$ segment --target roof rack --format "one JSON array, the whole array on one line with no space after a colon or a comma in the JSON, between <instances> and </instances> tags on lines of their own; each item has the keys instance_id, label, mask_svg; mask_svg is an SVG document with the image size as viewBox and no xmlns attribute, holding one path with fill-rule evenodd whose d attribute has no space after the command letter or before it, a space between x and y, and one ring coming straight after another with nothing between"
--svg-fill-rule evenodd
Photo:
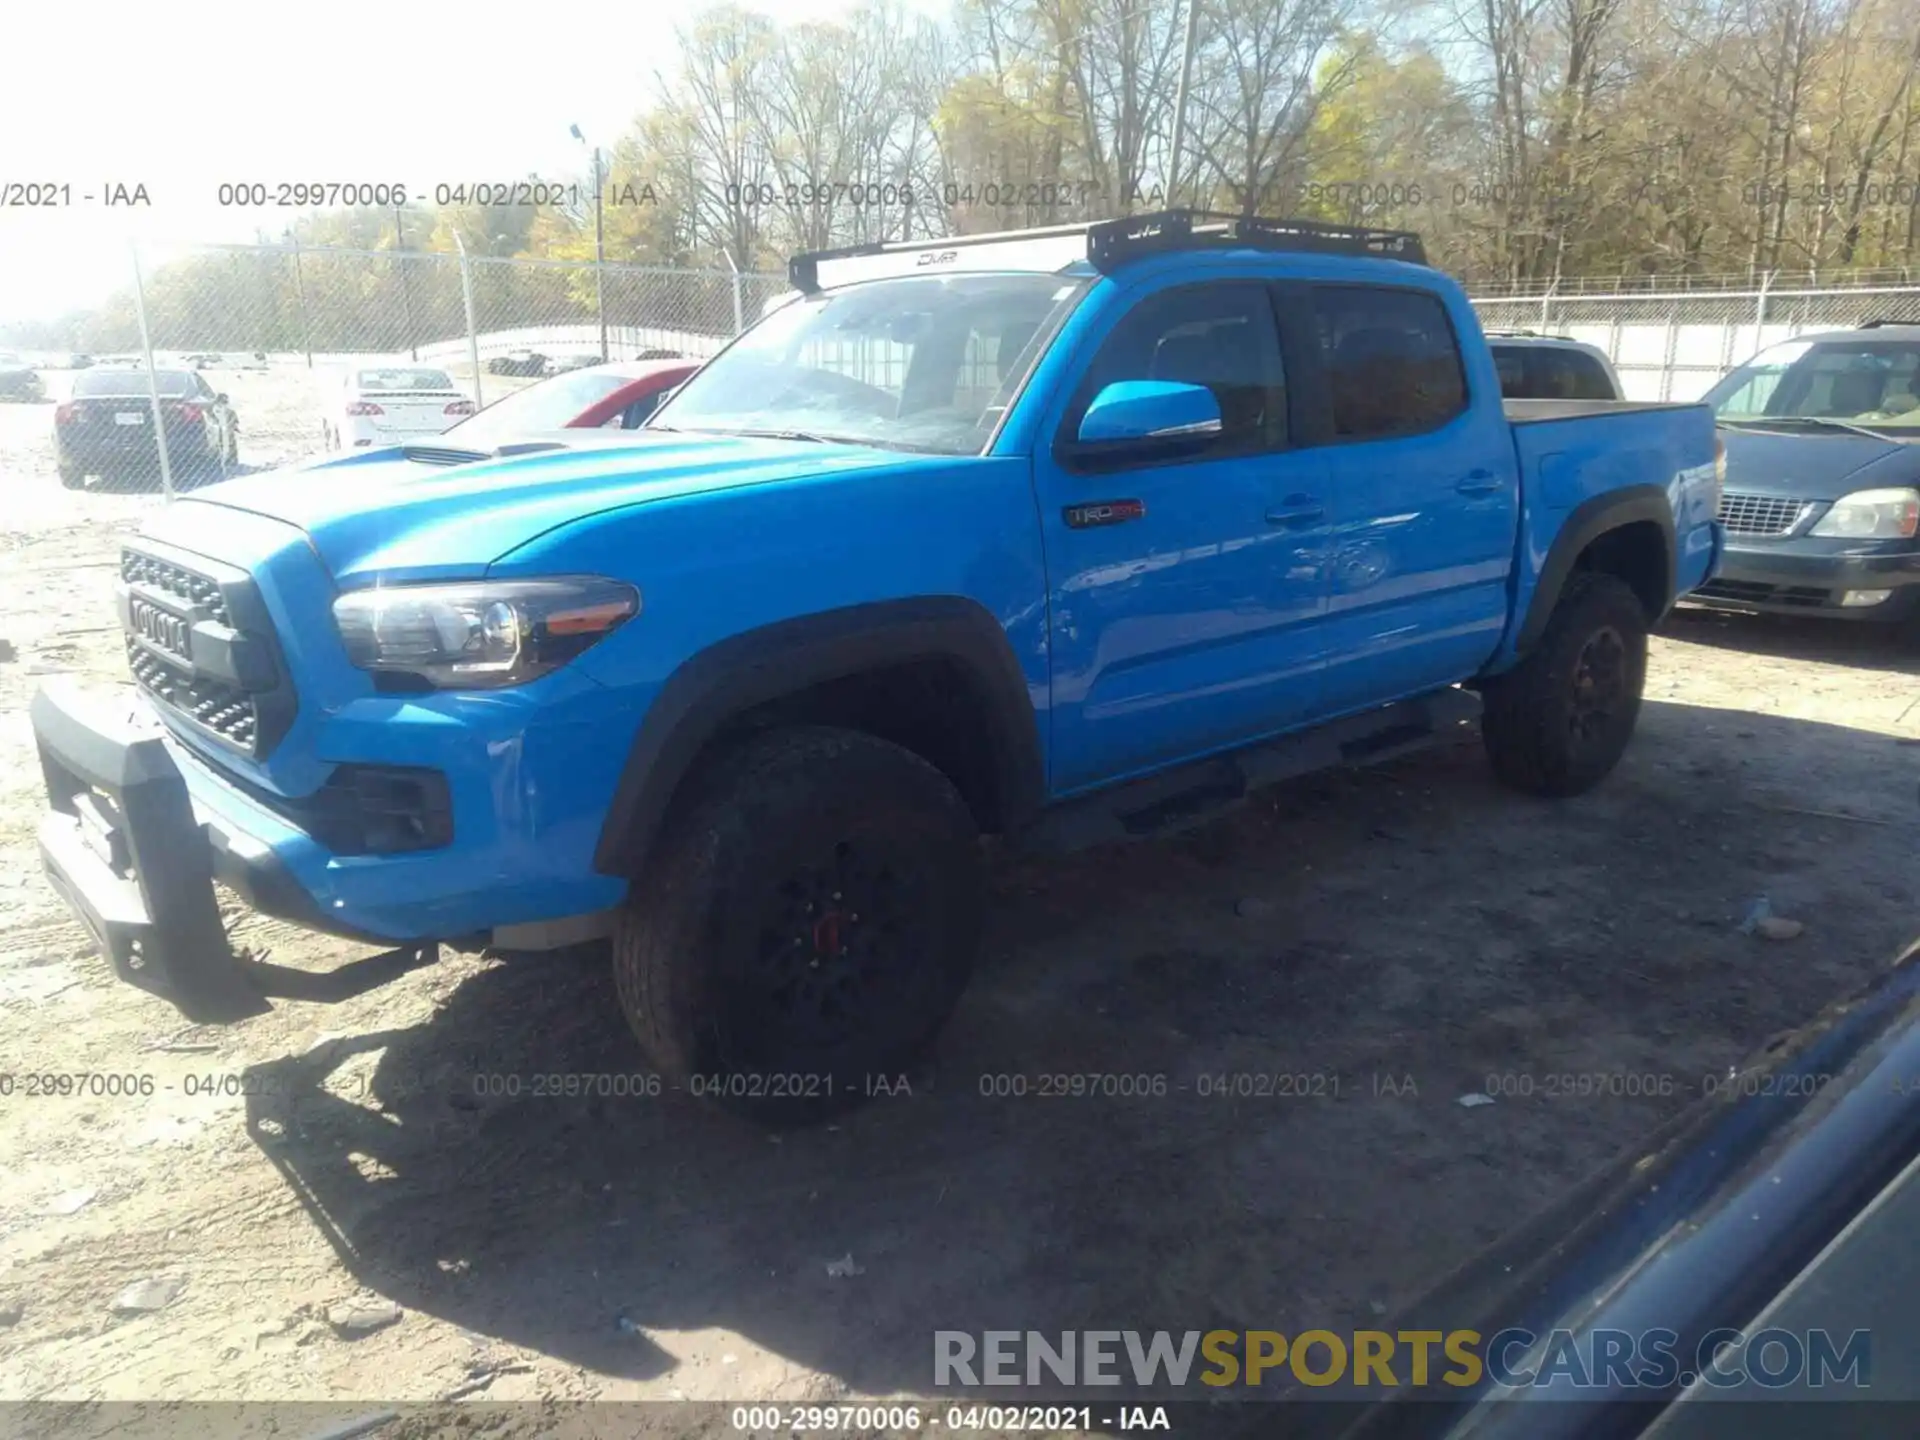
<instances>
[{"instance_id":1,"label":"roof rack","mask_svg":"<svg viewBox=\"0 0 1920 1440\"><path fill-rule=\"evenodd\" d=\"M1297 219L1278 219L1181 208L1079 224L904 242L881 242L796 254L789 262L789 281L795 290L811 294L825 287L938 267L943 274L958 270L1026 270L1052 273L1082 260L1103 273L1144 254L1187 250L1239 248L1368 256L1426 264L1422 242L1415 232L1382 230Z\"/></svg>"}]
</instances>

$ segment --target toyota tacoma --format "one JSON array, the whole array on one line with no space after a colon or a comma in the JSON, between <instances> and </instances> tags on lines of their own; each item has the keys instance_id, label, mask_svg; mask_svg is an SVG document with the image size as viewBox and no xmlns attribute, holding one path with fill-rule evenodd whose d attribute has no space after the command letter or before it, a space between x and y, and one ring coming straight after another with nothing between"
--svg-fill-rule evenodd
<instances>
[{"instance_id":1,"label":"toyota tacoma","mask_svg":"<svg viewBox=\"0 0 1920 1440\"><path fill-rule=\"evenodd\" d=\"M261 912L394 947L541 950L609 936L620 1005L654 1067L675 1082L776 1121L847 1105L928 1045L966 984L983 915L983 838L1064 847L1157 833L1211 814L1278 777L1396 754L1478 715L1493 774L1522 792L1572 797L1609 774L1636 726L1650 626L1718 564L1718 440L1704 405L1503 401L1495 364L1465 295L1405 233L1175 211L1058 229L818 252L790 263L795 298L737 338L634 433L564 432L471 454L438 440L370 449L212 486L165 508L122 552L116 594L137 703L43 689L31 710L51 802L39 835L46 870L123 977L206 1011L271 993L271 970L230 951L213 894L216 880Z\"/></svg>"}]
</instances>

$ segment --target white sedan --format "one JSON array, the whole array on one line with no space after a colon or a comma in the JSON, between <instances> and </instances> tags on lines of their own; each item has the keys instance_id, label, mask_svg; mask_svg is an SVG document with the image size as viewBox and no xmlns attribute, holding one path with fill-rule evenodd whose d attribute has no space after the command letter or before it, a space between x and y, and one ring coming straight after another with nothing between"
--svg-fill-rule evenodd
<instances>
[{"instance_id":1,"label":"white sedan","mask_svg":"<svg viewBox=\"0 0 1920 1440\"><path fill-rule=\"evenodd\" d=\"M375 446L434 436L475 412L474 404L444 370L410 365L349 367L323 418L323 440L328 450Z\"/></svg>"}]
</instances>

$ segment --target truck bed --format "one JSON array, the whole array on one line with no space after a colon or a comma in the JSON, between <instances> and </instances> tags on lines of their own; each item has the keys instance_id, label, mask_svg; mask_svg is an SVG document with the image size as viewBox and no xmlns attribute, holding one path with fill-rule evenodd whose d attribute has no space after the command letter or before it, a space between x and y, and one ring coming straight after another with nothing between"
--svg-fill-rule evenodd
<instances>
[{"instance_id":1,"label":"truck bed","mask_svg":"<svg viewBox=\"0 0 1920 1440\"><path fill-rule=\"evenodd\" d=\"M1528 400L1504 402L1526 495L1522 515L1515 615L1526 615L1539 567L1564 531L1578 534L1586 508L1623 499L1649 508L1648 516L1672 514L1671 595L1684 595L1709 579L1716 552L1713 522L1719 495L1714 473L1715 431L1713 412L1704 403ZM1519 631L1510 629L1508 647Z\"/></svg>"}]
</instances>

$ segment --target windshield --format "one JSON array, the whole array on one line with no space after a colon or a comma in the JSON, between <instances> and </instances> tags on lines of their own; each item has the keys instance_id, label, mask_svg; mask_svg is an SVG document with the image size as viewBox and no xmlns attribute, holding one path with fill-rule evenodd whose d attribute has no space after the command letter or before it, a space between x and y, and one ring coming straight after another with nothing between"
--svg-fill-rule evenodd
<instances>
[{"instance_id":1,"label":"windshield","mask_svg":"<svg viewBox=\"0 0 1920 1440\"><path fill-rule=\"evenodd\" d=\"M430 369L367 369L358 371L354 378L355 387L363 391L396 392L453 390L453 383L447 372Z\"/></svg>"},{"instance_id":2,"label":"windshield","mask_svg":"<svg viewBox=\"0 0 1920 1440\"><path fill-rule=\"evenodd\" d=\"M75 377L72 394L77 397L96 396L148 396L147 372L143 369L122 369L118 370L92 370ZM160 370L154 373L154 387L161 396L183 396L198 392L195 377L189 372Z\"/></svg>"},{"instance_id":3,"label":"windshield","mask_svg":"<svg viewBox=\"0 0 1920 1440\"><path fill-rule=\"evenodd\" d=\"M722 433L800 432L818 438L945 454L977 454L982 450L1055 325L1085 293L1087 282L1051 274L979 274L877 281L796 300L769 315L688 381L652 422L667 429Z\"/></svg>"},{"instance_id":4,"label":"windshield","mask_svg":"<svg viewBox=\"0 0 1920 1440\"><path fill-rule=\"evenodd\" d=\"M492 447L513 436L564 428L595 402L602 400L631 381L631 377L603 369L572 372L553 377L506 396L443 433L450 437L457 436L462 443Z\"/></svg>"},{"instance_id":5,"label":"windshield","mask_svg":"<svg viewBox=\"0 0 1920 1440\"><path fill-rule=\"evenodd\" d=\"M1769 348L1718 382L1704 397L1723 423L1764 425L1767 421L1826 421L1836 426L1853 425L1908 438L1920 438L1920 342L1862 339L1791 341Z\"/></svg>"}]
</instances>

